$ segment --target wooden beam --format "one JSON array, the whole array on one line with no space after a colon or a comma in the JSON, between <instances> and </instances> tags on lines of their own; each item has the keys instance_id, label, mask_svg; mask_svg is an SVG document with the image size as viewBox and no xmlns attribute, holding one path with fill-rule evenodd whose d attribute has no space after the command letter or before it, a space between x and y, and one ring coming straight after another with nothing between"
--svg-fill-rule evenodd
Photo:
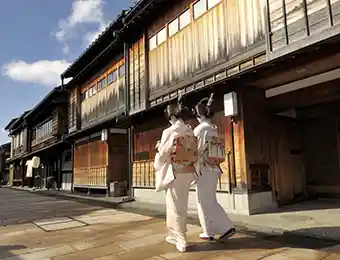
<instances>
[{"instance_id":1,"label":"wooden beam","mask_svg":"<svg viewBox=\"0 0 340 260\"><path fill-rule=\"evenodd\" d=\"M303 79L277 87L266 90L265 93L266 98L269 98L280 95L290 92L309 87L329 81L334 80L340 78L340 68L334 70L323 73Z\"/></svg>"}]
</instances>

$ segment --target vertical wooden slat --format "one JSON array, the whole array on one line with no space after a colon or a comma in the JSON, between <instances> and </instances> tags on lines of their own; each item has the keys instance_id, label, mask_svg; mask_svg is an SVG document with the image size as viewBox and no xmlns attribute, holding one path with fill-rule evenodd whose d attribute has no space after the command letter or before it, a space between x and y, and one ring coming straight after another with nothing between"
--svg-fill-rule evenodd
<instances>
[{"instance_id":1,"label":"vertical wooden slat","mask_svg":"<svg viewBox=\"0 0 340 260\"><path fill-rule=\"evenodd\" d=\"M334 25L333 20L333 16L332 9L331 0L325 0L327 3L328 12L329 18L330 26L333 26Z\"/></svg>"},{"instance_id":2,"label":"vertical wooden slat","mask_svg":"<svg viewBox=\"0 0 340 260\"><path fill-rule=\"evenodd\" d=\"M267 55L273 50L272 43L272 36L270 18L269 0L266 0L265 3L264 13L265 15L265 31L266 43Z\"/></svg>"},{"instance_id":3,"label":"vertical wooden slat","mask_svg":"<svg viewBox=\"0 0 340 260\"><path fill-rule=\"evenodd\" d=\"M307 4L307 0L303 0L303 5L304 15L305 21L306 31L306 35L309 36L310 34L309 22L308 15Z\"/></svg>"},{"instance_id":4,"label":"vertical wooden slat","mask_svg":"<svg viewBox=\"0 0 340 260\"><path fill-rule=\"evenodd\" d=\"M289 43L288 29L287 22L287 18L286 5L286 1L284 0L282 0L283 20L284 26L285 38L285 42L287 46Z\"/></svg>"}]
</instances>

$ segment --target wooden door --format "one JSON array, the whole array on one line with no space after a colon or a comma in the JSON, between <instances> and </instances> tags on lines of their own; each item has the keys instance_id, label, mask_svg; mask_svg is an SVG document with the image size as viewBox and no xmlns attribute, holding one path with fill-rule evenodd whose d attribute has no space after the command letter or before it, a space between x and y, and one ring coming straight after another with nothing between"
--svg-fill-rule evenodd
<instances>
[{"instance_id":1,"label":"wooden door","mask_svg":"<svg viewBox=\"0 0 340 260\"><path fill-rule=\"evenodd\" d=\"M304 147L306 162L306 171L308 190L310 195L314 195L326 197L340 197L340 162L339 157L340 153L339 148L339 139L340 126L339 119L332 117L322 117L304 122L303 127Z\"/></svg>"},{"instance_id":2,"label":"wooden door","mask_svg":"<svg viewBox=\"0 0 340 260\"><path fill-rule=\"evenodd\" d=\"M302 144L299 123L293 119L281 117L275 117L272 122L272 152L274 165L273 166L273 170L275 177L275 192L278 205L283 205L293 203L306 197L306 181L302 148Z\"/></svg>"},{"instance_id":3,"label":"wooden door","mask_svg":"<svg viewBox=\"0 0 340 260\"><path fill-rule=\"evenodd\" d=\"M128 133L114 133L110 134L109 141L109 177L109 182L120 181L129 181L129 154L128 137Z\"/></svg>"}]
</instances>

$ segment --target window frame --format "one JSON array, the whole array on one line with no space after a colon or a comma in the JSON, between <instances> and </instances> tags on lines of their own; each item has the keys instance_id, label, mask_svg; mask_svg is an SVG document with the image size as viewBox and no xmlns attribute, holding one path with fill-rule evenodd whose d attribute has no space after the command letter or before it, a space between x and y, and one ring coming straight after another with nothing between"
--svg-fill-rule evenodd
<instances>
[{"instance_id":1,"label":"window frame","mask_svg":"<svg viewBox=\"0 0 340 260\"><path fill-rule=\"evenodd\" d=\"M169 22L168 25L168 37L171 37L178 33L180 31L179 22L179 17L176 17L176 18ZM178 23L176 24L177 26L177 30L175 32L171 32L171 26L174 22Z\"/></svg>"},{"instance_id":2,"label":"window frame","mask_svg":"<svg viewBox=\"0 0 340 260\"><path fill-rule=\"evenodd\" d=\"M208 8L208 4L207 0L199 0L197 1L193 4L192 13L194 21L195 20L196 20L203 16L209 9ZM201 10L198 14L198 16L196 16L195 7L199 6L197 5L202 5L201 7L205 6L205 10L203 11Z\"/></svg>"},{"instance_id":3,"label":"window frame","mask_svg":"<svg viewBox=\"0 0 340 260\"><path fill-rule=\"evenodd\" d=\"M110 72L107 77L107 86L111 85L113 82L113 72ZM111 82L110 80L111 77Z\"/></svg>"},{"instance_id":4,"label":"window frame","mask_svg":"<svg viewBox=\"0 0 340 260\"><path fill-rule=\"evenodd\" d=\"M121 64L118 68L118 78L121 78L125 76L125 63ZM123 75L121 75L121 68L123 68Z\"/></svg>"},{"instance_id":5,"label":"window frame","mask_svg":"<svg viewBox=\"0 0 340 260\"><path fill-rule=\"evenodd\" d=\"M215 7L223 2L223 0L207 0L207 6L208 10L209 10ZM215 2L211 5L212 4L208 4L212 1L217 1Z\"/></svg>"},{"instance_id":6,"label":"window frame","mask_svg":"<svg viewBox=\"0 0 340 260\"><path fill-rule=\"evenodd\" d=\"M156 35L157 37L157 47L165 42L166 42L167 38L167 30L165 25L163 28L158 31ZM162 38L160 40L160 36L161 34Z\"/></svg>"},{"instance_id":7,"label":"window frame","mask_svg":"<svg viewBox=\"0 0 340 260\"><path fill-rule=\"evenodd\" d=\"M149 50L151 51L157 48L158 44L157 43L157 33L155 34L151 37L149 39ZM154 41L154 45L153 43Z\"/></svg>"},{"instance_id":8,"label":"window frame","mask_svg":"<svg viewBox=\"0 0 340 260\"><path fill-rule=\"evenodd\" d=\"M188 9L184 11L178 16L179 20L179 29L182 30L191 24L191 21L192 13L190 8L186 8ZM182 20L180 19L187 13L188 13L189 21L186 21L189 23L182 25L181 24Z\"/></svg>"}]
</instances>

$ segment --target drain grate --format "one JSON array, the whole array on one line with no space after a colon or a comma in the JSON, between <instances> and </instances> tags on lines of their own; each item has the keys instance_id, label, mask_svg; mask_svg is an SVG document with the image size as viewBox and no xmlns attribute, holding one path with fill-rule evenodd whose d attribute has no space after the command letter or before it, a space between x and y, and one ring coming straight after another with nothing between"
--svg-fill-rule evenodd
<instances>
[{"instance_id":1,"label":"drain grate","mask_svg":"<svg viewBox=\"0 0 340 260\"><path fill-rule=\"evenodd\" d=\"M59 217L61 218L42 219L44 220L33 221L33 223L41 229L47 232L63 230L68 229L76 228L86 226L87 224L83 222L81 222L69 217Z\"/></svg>"}]
</instances>

